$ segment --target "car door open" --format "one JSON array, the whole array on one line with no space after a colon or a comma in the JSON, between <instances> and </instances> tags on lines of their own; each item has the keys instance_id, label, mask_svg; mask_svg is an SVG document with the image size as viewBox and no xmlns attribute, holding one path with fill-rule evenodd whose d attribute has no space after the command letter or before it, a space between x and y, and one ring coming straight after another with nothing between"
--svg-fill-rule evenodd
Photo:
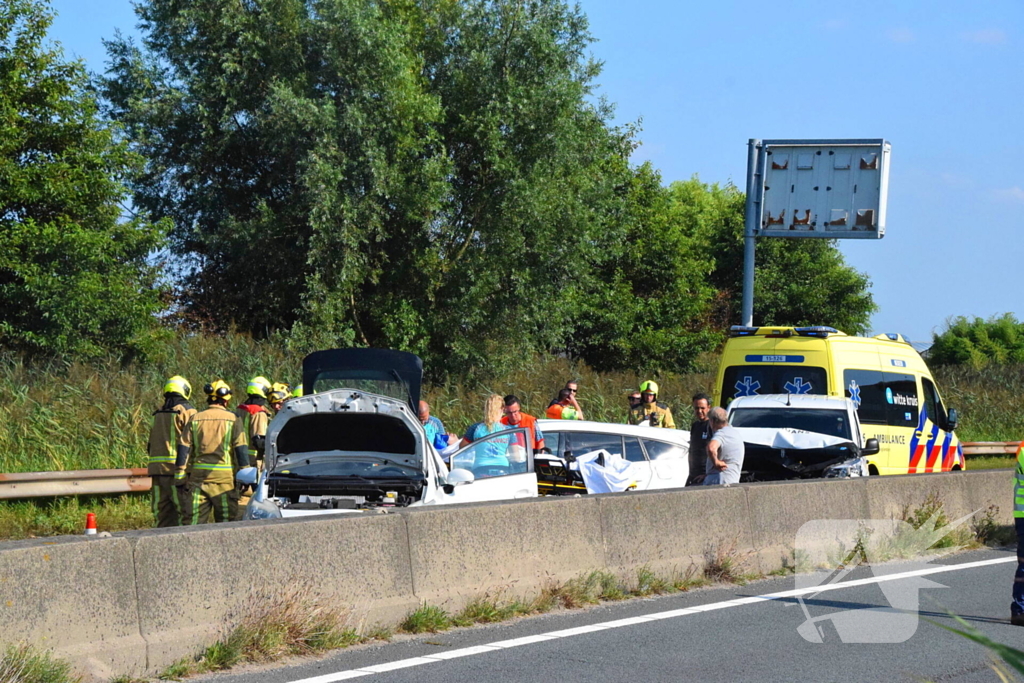
<instances>
[{"instance_id":1,"label":"car door open","mask_svg":"<svg viewBox=\"0 0 1024 683\"><path fill-rule=\"evenodd\" d=\"M448 503L474 502L534 497L538 495L537 479L534 469L534 455L529 430L521 428L498 431L474 442L450 456L451 470L447 475L443 502Z\"/></svg>"}]
</instances>

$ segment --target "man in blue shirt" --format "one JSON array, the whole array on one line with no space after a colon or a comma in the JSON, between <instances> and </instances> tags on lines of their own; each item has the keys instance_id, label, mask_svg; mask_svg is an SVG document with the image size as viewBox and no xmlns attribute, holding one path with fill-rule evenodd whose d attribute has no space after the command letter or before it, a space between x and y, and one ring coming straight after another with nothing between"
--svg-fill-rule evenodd
<instances>
[{"instance_id":1,"label":"man in blue shirt","mask_svg":"<svg viewBox=\"0 0 1024 683\"><path fill-rule=\"evenodd\" d=\"M421 400L418 405L418 417L427 435L428 443L432 444L439 451L447 447L449 442L447 433L440 419L430 414L430 407L428 403Z\"/></svg>"}]
</instances>

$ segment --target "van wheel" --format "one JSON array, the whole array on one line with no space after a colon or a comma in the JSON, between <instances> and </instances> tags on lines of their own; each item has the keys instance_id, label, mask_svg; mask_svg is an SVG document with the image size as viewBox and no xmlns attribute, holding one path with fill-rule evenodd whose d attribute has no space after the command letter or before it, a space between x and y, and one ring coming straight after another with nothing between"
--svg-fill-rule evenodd
<instances>
[{"instance_id":1,"label":"van wheel","mask_svg":"<svg viewBox=\"0 0 1024 683\"><path fill-rule=\"evenodd\" d=\"M960 465L954 465L951 469L951 471L961 471L962 467L961 469Z\"/></svg>"},{"instance_id":2,"label":"van wheel","mask_svg":"<svg viewBox=\"0 0 1024 683\"><path fill-rule=\"evenodd\" d=\"M879 476L879 471L877 467L873 464L869 464L869 475L872 476Z\"/></svg>"}]
</instances>

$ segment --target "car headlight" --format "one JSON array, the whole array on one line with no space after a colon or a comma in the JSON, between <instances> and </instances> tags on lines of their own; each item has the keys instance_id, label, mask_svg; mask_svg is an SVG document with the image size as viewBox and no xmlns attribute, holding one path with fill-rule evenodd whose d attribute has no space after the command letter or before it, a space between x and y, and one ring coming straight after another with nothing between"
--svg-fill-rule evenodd
<instances>
[{"instance_id":1,"label":"car headlight","mask_svg":"<svg viewBox=\"0 0 1024 683\"><path fill-rule=\"evenodd\" d=\"M274 519L283 518L282 512L274 500L259 500L252 498L249 503L243 516L243 520Z\"/></svg>"},{"instance_id":2,"label":"car headlight","mask_svg":"<svg viewBox=\"0 0 1024 683\"><path fill-rule=\"evenodd\" d=\"M868 476L868 470L866 462L864 458L855 458L826 468L823 476L826 478L844 478Z\"/></svg>"}]
</instances>

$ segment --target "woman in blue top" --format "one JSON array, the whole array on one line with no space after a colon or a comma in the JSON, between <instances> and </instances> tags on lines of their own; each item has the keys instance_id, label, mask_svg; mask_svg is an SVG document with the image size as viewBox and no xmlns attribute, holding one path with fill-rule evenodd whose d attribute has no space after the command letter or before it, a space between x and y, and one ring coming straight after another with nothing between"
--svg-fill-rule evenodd
<instances>
[{"instance_id":1,"label":"woman in blue top","mask_svg":"<svg viewBox=\"0 0 1024 683\"><path fill-rule=\"evenodd\" d=\"M491 434L507 429L506 425L501 424L501 419L504 407L504 401L500 395L492 394L486 399L484 409L484 420L470 426L466 431L460 444L461 449ZM473 455L473 461L461 463L452 466L468 466L470 469L487 466L509 467L510 464L506 454L512 439L495 438L480 448L470 450Z\"/></svg>"}]
</instances>

